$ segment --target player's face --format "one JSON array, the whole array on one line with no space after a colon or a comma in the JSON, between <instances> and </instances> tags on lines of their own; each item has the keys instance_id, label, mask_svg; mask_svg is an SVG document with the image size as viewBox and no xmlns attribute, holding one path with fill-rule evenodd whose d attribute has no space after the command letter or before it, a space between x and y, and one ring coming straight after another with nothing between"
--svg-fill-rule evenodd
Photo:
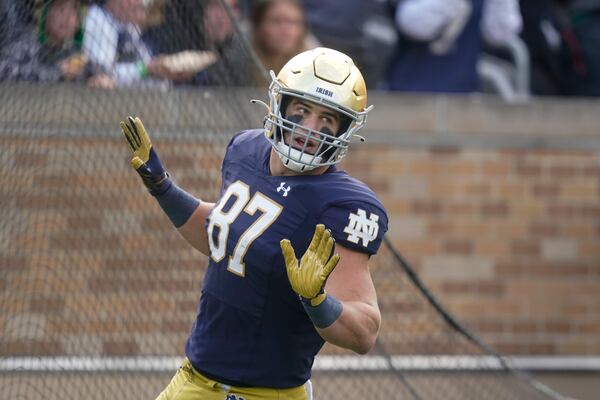
<instances>
[{"instance_id":1,"label":"player's face","mask_svg":"<svg viewBox=\"0 0 600 400\"><path fill-rule=\"evenodd\" d=\"M326 107L301 99L293 98L287 106L284 113L285 118L302 126L311 130L334 136L338 133L341 123L341 119L340 114ZM284 139L287 144L297 149L301 149L310 154L314 154L319 148L319 138L313 135L305 136L309 134L308 130L297 127L296 132L306 134L293 135L293 143L288 143L291 132L285 132Z\"/></svg>"}]
</instances>

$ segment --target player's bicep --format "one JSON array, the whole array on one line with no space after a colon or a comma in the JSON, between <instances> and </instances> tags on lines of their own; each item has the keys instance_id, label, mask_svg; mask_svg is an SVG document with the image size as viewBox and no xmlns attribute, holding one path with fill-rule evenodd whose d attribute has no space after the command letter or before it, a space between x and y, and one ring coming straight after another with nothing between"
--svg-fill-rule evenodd
<instances>
[{"instance_id":1,"label":"player's bicep","mask_svg":"<svg viewBox=\"0 0 600 400\"><path fill-rule=\"evenodd\" d=\"M211 210L214 206L214 203L201 202L192 215L185 224L178 228L178 232L183 236L186 241L196 249L208 256L210 252L209 250L208 239L206 228L206 220Z\"/></svg>"},{"instance_id":2,"label":"player's bicep","mask_svg":"<svg viewBox=\"0 0 600 400\"><path fill-rule=\"evenodd\" d=\"M342 301L349 302L357 301L377 306L377 300L374 285L370 274L369 265L369 258L368 254L350 249L338 244L334 251L340 255L340 261L328 279L326 286L326 291Z\"/></svg>"}]
</instances>

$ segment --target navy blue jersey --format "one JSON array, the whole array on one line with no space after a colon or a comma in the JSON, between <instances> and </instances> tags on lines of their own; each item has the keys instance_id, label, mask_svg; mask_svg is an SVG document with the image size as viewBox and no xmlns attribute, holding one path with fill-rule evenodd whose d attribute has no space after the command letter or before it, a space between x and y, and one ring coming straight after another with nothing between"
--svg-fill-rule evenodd
<instances>
[{"instance_id":1,"label":"navy blue jersey","mask_svg":"<svg viewBox=\"0 0 600 400\"><path fill-rule=\"evenodd\" d=\"M280 388L299 386L308 380L315 355L324 344L290 285L279 243L284 238L289 239L299 258L306 250L318 223L322 223L331 230L337 244L369 254L376 254L387 227L387 215L381 203L365 184L332 167L323 175L271 176L269 168L270 143L264 138L262 129L239 132L230 142L222 166L223 191L207 220L211 256L204 281L196 320L186 346L186 354L194 367L206 375L226 384Z\"/></svg>"}]
</instances>

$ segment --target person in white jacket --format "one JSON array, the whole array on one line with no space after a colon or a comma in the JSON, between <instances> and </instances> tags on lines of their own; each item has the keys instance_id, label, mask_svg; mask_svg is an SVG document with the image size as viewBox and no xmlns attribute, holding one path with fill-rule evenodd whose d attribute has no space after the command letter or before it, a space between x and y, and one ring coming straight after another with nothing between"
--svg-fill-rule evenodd
<instances>
[{"instance_id":1,"label":"person in white jacket","mask_svg":"<svg viewBox=\"0 0 600 400\"><path fill-rule=\"evenodd\" d=\"M141 0L107 0L103 6L95 5L90 6L85 23L85 33L83 41L83 50L97 74L98 79L91 82L92 86L99 86L107 88L115 86L119 87L136 85L144 81L145 84L154 84L167 83L166 79L174 78L173 74L166 68L163 57L153 57L140 35L139 25L145 17L145 10Z\"/></svg>"},{"instance_id":2,"label":"person in white jacket","mask_svg":"<svg viewBox=\"0 0 600 400\"><path fill-rule=\"evenodd\" d=\"M491 45L503 45L517 36L521 29L522 23L518 0L400 0L395 11L395 22L400 33L404 39L392 64L390 74L390 90L445 92L470 92L478 90L476 63L482 47L482 38Z\"/></svg>"}]
</instances>

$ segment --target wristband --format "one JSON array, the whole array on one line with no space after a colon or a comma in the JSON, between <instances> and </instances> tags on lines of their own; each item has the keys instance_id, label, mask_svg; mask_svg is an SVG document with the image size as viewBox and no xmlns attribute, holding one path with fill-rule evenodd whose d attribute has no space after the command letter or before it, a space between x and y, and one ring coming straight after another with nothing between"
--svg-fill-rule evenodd
<instances>
[{"instance_id":1,"label":"wristband","mask_svg":"<svg viewBox=\"0 0 600 400\"><path fill-rule=\"evenodd\" d=\"M333 324L338 319L342 312L343 306L340 301L331 295L325 294L323 299L317 306L312 306L310 300L301 298L302 304L306 312L316 328L326 328Z\"/></svg>"},{"instance_id":2,"label":"wristband","mask_svg":"<svg viewBox=\"0 0 600 400\"><path fill-rule=\"evenodd\" d=\"M152 196L156 197L161 195L167 192L170 188L173 183L168 173L164 172L159 175L154 175L144 164L144 166L136 170L140 176L144 184Z\"/></svg>"},{"instance_id":3,"label":"wristband","mask_svg":"<svg viewBox=\"0 0 600 400\"><path fill-rule=\"evenodd\" d=\"M172 182L170 186L164 193L154 196L163 210L176 228L178 228L185 224L200 204L199 200L194 197L180 188Z\"/></svg>"}]
</instances>

